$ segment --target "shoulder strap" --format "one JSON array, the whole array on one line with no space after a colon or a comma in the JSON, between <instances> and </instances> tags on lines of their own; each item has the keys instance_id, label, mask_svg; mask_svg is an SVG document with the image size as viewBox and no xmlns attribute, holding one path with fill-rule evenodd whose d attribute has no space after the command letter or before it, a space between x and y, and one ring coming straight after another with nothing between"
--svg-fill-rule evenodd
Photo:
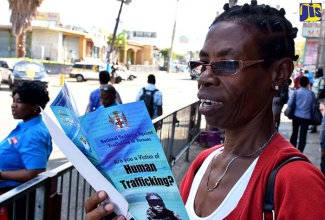
<instances>
[{"instance_id":1,"label":"shoulder strap","mask_svg":"<svg viewBox=\"0 0 325 220\"><path fill-rule=\"evenodd\" d=\"M147 90L146 91L145 87L141 88L143 89L143 94L145 94Z\"/></svg>"},{"instance_id":2,"label":"shoulder strap","mask_svg":"<svg viewBox=\"0 0 325 220\"><path fill-rule=\"evenodd\" d=\"M263 219L267 219L265 217L265 213L268 212L268 213L272 213L273 219L275 219L274 206L274 193L275 179L276 175L280 169L281 167L290 162L297 160L301 160L309 162L309 161L302 157L298 156L293 156L285 160L276 166L273 170L269 176L266 187L265 195L263 205Z\"/></svg>"},{"instance_id":3,"label":"shoulder strap","mask_svg":"<svg viewBox=\"0 0 325 220\"><path fill-rule=\"evenodd\" d=\"M154 95L155 92L159 90L157 89L155 89L151 91L151 95Z\"/></svg>"}]
</instances>

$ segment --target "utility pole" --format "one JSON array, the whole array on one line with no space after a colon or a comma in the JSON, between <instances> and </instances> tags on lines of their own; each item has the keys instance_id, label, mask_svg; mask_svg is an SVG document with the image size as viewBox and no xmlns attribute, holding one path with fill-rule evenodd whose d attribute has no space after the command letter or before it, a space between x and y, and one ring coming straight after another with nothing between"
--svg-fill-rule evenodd
<instances>
[{"instance_id":1,"label":"utility pole","mask_svg":"<svg viewBox=\"0 0 325 220\"><path fill-rule=\"evenodd\" d=\"M169 52L169 60L168 64L167 73L170 73L171 71L172 57L173 51L174 41L176 29L177 12L178 10L178 1L180 0L177 0L176 7L175 17L173 30L172 35L171 46Z\"/></svg>"},{"instance_id":2,"label":"utility pole","mask_svg":"<svg viewBox=\"0 0 325 220\"><path fill-rule=\"evenodd\" d=\"M120 17L122 9L124 3L128 5L132 0L119 0L117 1L121 1L121 3L117 19L116 20L116 24L114 30L112 39L109 52L108 57L109 59L114 48L114 45L115 41L118 27L120 19Z\"/></svg>"}]
</instances>

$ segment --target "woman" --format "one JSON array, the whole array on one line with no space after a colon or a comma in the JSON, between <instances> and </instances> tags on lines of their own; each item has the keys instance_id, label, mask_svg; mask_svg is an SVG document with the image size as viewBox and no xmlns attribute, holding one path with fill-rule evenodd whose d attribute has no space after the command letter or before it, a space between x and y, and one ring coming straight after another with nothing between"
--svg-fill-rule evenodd
<instances>
[{"instance_id":1,"label":"woman","mask_svg":"<svg viewBox=\"0 0 325 220\"><path fill-rule=\"evenodd\" d=\"M292 133L290 138L290 142L295 148L297 145L298 131L299 133L299 138L298 149L303 153L306 143L307 133L311 118L312 107L316 104L316 98L314 93L308 89L309 81L308 77L304 76L300 78L300 88L294 92L295 93L289 97L288 106L295 106L294 111L294 115L292 119Z\"/></svg>"},{"instance_id":2,"label":"woman","mask_svg":"<svg viewBox=\"0 0 325 220\"><path fill-rule=\"evenodd\" d=\"M281 115L284 104L286 104L289 98L289 86L291 83L291 79L289 79L287 83L281 88L276 87L277 92L273 99L272 108L274 121L276 130L279 131L279 128L281 120Z\"/></svg>"},{"instance_id":3,"label":"woman","mask_svg":"<svg viewBox=\"0 0 325 220\"><path fill-rule=\"evenodd\" d=\"M305 157L276 131L273 119L272 101L277 89L287 82L293 70L293 62L299 58L294 53L294 41L297 31L285 17L285 13L283 9L278 10L265 5L258 6L256 1L252 1L252 5L234 6L230 9L228 3L224 7L225 11L215 19L209 30L204 44L200 54L200 61L190 62L191 70L200 71L198 97L201 101L200 112L204 115L207 122L211 126L225 129L225 143L208 149L202 152L190 167L181 184L180 191L190 219L224 219L247 220L263 219L262 207L266 183L270 173L279 163L291 156ZM325 219L323 208L325 204L325 179L321 172L313 165L305 161L295 161L287 164L281 168L276 177L274 194L275 198L275 218L280 219ZM108 195L103 191L99 191L87 200L85 206L88 220L98 219L113 211L114 207L110 204L96 208L96 205ZM125 219L122 215L117 219Z\"/></svg>"},{"instance_id":4,"label":"woman","mask_svg":"<svg viewBox=\"0 0 325 220\"><path fill-rule=\"evenodd\" d=\"M0 142L0 179L0 192L5 192L19 185L24 182L28 181L35 177L40 173L46 170L47 161L52 150L52 143L50 134L40 114L41 108L44 109L49 100L49 96L45 86L38 82L29 81L31 82L25 82L18 86L12 93L13 102L11 106L13 118L22 120L9 134L5 139Z\"/></svg>"}]
</instances>

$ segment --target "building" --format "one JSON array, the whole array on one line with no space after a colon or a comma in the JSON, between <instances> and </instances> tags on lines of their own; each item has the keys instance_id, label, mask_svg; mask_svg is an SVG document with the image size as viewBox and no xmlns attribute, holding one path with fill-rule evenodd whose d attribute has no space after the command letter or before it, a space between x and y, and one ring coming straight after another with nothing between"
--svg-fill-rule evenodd
<instances>
[{"instance_id":1,"label":"building","mask_svg":"<svg viewBox=\"0 0 325 220\"><path fill-rule=\"evenodd\" d=\"M109 49L107 42L108 34L100 28L93 28L87 29L70 25L64 26L60 24L59 14L55 13L38 12L36 19L32 25L32 29L26 33L26 57L34 59L45 60L61 63L69 63L72 61L106 62ZM156 36L155 33L148 35L149 32L136 33L135 38L127 40L127 44L125 48L119 48L116 52L113 57L117 59L121 65L125 65L127 60L130 59L133 65L143 65L144 63L150 65L158 65L157 58L160 52L149 42L145 43L145 41ZM18 40L11 32L11 25L0 25L0 57L7 57L5 58L17 57ZM140 36L143 41L140 41L136 38Z\"/></svg>"},{"instance_id":2,"label":"building","mask_svg":"<svg viewBox=\"0 0 325 220\"><path fill-rule=\"evenodd\" d=\"M97 32L89 32L72 27L50 26L33 26L31 31L26 32L26 57L42 60L49 60L57 62L70 62L73 55L75 61L88 59L101 60L105 60L106 56L107 40L107 35ZM17 39L11 32L11 25L0 25L0 57L17 57L17 50L18 46Z\"/></svg>"}]
</instances>

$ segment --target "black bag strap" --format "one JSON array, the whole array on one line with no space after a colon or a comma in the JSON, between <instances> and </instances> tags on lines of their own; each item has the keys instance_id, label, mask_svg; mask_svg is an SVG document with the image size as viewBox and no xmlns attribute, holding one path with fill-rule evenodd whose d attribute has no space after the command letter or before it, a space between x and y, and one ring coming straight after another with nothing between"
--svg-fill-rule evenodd
<instances>
[{"instance_id":1,"label":"black bag strap","mask_svg":"<svg viewBox=\"0 0 325 220\"><path fill-rule=\"evenodd\" d=\"M298 156L293 156L285 160L276 166L273 170L269 176L266 186L266 190L263 205L263 220L266 220L265 213L272 213L272 219L275 219L274 204L274 193L275 179L276 175L280 169L281 167L290 162L298 160L301 160L309 162L308 160L302 157Z\"/></svg>"},{"instance_id":2,"label":"black bag strap","mask_svg":"<svg viewBox=\"0 0 325 220\"><path fill-rule=\"evenodd\" d=\"M143 89L143 94L144 94L148 91L150 91L152 95L157 91L158 91L158 89L150 90L146 90L144 86L142 89Z\"/></svg>"}]
</instances>

